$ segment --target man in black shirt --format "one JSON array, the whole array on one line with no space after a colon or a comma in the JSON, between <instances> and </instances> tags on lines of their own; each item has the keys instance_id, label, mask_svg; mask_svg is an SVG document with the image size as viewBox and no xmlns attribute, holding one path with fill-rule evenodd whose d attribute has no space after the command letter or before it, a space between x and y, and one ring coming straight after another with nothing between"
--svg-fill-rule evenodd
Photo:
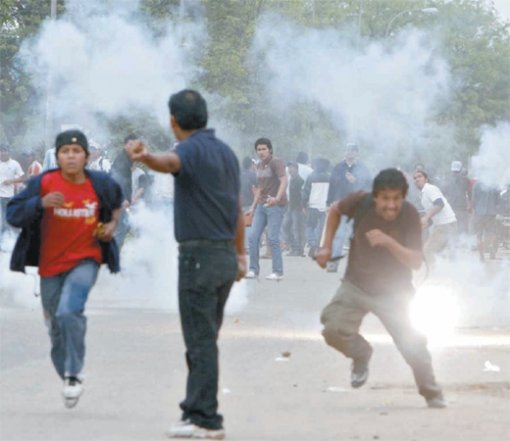
<instances>
[{"instance_id":1,"label":"man in black shirt","mask_svg":"<svg viewBox=\"0 0 510 441\"><path fill-rule=\"evenodd\" d=\"M295 162L289 162L287 165L290 177L289 182L289 199L287 212L285 213L282 227L284 240L290 247L289 256L304 256L304 215L302 199L302 189L304 184L304 180L300 176L298 172L298 164Z\"/></svg>"},{"instance_id":2,"label":"man in black shirt","mask_svg":"<svg viewBox=\"0 0 510 441\"><path fill-rule=\"evenodd\" d=\"M246 269L246 258L244 252L244 223L241 214L239 195L240 191L239 165L236 156L228 146L215 137L214 130L206 128L207 120L206 102L198 92L187 89L171 96L169 102L171 127L179 143L174 151L156 155L149 153L142 141L133 141L125 147L132 160L139 161L156 171L173 174L175 179L174 219L176 240L179 244L179 307L188 368L188 375L185 399L181 402L182 418L168 433L170 437L222 439L225 435L223 428L223 418L217 411L218 369L218 355L217 340L223 317L224 308L233 282L244 276Z\"/></svg>"},{"instance_id":3,"label":"man in black shirt","mask_svg":"<svg viewBox=\"0 0 510 441\"><path fill-rule=\"evenodd\" d=\"M126 237L130 230L130 224L128 210L132 201L132 169L133 163L124 149L118 153L113 161L110 171L111 176L121 187L124 198L120 220L115 235L115 239L120 251L123 246ZM139 138L135 135L131 134L124 138L124 147L130 142Z\"/></svg>"}]
</instances>

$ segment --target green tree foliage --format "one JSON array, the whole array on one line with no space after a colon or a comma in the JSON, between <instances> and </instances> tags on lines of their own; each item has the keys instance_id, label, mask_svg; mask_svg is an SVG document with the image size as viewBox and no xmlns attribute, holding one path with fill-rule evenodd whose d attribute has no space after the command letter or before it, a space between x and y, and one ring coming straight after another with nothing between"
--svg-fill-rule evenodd
<instances>
[{"instance_id":1,"label":"green tree foliage","mask_svg":"<svg viewBox=\"0 0 510 441\"><path fill-rule=\"evenodd\" d=\"M5 142L15 142L17 137L26 130L30 118L27 112L27 106L36 92L31 88L29 79L23 71L16 56L24 39L33 36L39 29L40 25L44 19L50 16L50 2L38 0L3 0L0 4L0 58L1 62L0 79L0 138Z\"/></svg>"}]
</instances>

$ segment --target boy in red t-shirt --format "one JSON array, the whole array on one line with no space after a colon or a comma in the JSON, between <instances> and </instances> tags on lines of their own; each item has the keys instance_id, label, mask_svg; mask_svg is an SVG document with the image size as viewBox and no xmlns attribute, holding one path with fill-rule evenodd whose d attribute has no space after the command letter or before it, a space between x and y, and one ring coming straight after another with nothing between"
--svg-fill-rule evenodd
<instances>
[{"instance_id":1,"label":"boy in red t-shirt","mask_svg":"<svg viewBox=\"0 0 510 441\"><path fill-rule=\"evenodd\" d=\"M11 263L11 269L23 270L25 265L38 265L41 278L41 297L45 319L49 328L52 346L51 357L58 374L64 379L63 401L68 408L74 407L83 391L81 374L84 362L86 322L84 310L88 295L96 280L100 264L107 261L113 273L118 269L118 253L112 239L118 220L122 196L120 188L116 182L103 172L84 171L89 154L87 138L78 130L69 130L58 135L56 139L56 156L59 169L46 172L29 183L26 190L13 199L8 211L9 221L16 226L31 229L35 234L21 234L18 243L23 242L26 237L38 235L38 240L15 249ZM34 249L38 249L37 256L21 253L19 249ZM116 255L116 261L112 263L110 255Z\"/></svg>"}]
</instances>

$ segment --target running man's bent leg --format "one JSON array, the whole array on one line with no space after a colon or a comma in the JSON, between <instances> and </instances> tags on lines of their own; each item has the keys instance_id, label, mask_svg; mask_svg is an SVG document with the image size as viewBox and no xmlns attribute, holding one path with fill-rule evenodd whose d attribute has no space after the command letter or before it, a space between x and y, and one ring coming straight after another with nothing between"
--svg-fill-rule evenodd
<instances>
[{"instance_id":1,"label":"running man's bent leg","mask_svg":"<svg viewBox=\"0 0 510 441\"><path fill-rule=\"evenodd\" d=\"M403 295L381 296L377 299L377 306L375 303L372 311L381 321L393 339L398 349L412 369L419 392L426 400L442 397L442 392L440 387L437 383L434 376L431 356L428 350L426 337L414 329L411 322L409 312L409 304L410 296Z\"/></svg>"},{"instance_id":2,"label":"running man's bent leg","mask_svg":"<svg viewBox=\"0 0 510 441\"><path fill-rule=\"evenodd\" d=\"M62 288L62 292L56 314L56 318L61 331L65 347L66 354L65 359L65 375L77 377L84 365L85 349L86 319L84 315L85 304L88 298L89 293L96 281L99 268L98 263L90 259L86 259L77 264L74 268L67 272L65 278Z\"/></svg>"},{"instance_id":3,"label":"running man's bent leg","mask_svg":"<svg viewBox=\"0 0 510 441\"><path fill-rule=\"evenodd\" d=\"M52 362L59 376L64 380L65 370L65 349L64 342L60 328L55 316L59 303L63 284L65 280L65 275L57 275L50 277L40 277L40 284L41 300L45 324L47 327L51 342L51 349L50 353Z\"/></svg>"},{"instance_id":4,"label":"running man's bent leg","mask_svg":"<svg viewBox=\"0 0 510 441\"><path fill-rule=\"evenodd\" d=\"M324 326L322 333L326 343L344 354L346 357L354 359L364 359L369 358L372 351L369 343L359 334L359 330L363 317L367 314L368 310L358 301L357 295L365 295L361 290L349 282L343 281L332 300L323 310L321 314L321 322Z\"/></svg>"}]
</instances>

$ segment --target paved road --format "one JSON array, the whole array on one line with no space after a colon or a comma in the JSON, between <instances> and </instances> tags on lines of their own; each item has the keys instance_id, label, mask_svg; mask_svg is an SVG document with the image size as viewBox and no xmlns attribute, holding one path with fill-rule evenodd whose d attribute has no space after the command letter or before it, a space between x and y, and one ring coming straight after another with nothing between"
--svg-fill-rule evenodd
<instances>
[{"instance_id":1,"label":"paved road","mask_svg":"<svg viewBox=\"0 0 510 441\"><path fill-rule=\"evenodd\" d=\"M510 340L508 322L491 323L491 309L478 308L473 300L465 303L477 310L480 327L461 328L448 342L431 347L438 380L443 384L450 407L444 410L427 410L422 398L416 393L411 372L376 319L368 316L362 329L375 348L368 384L358 391L349 388L349 362L324 344L320 336L319 314L338 284L339 274L325 274L305 258L286 258L286 280L279 283L264 281L244 281L233 294L221 337L221 369L220 406L225 419L228 438L232 440L397 440L407 441L510 440ZM0 361L0 440L163 440L166 427L179 418L177 404L184 390L185 368L179 322L171 289L139 289L134 293L114 291L111 279L103 275L89 303L85 393L76 409L64 409L60 395L61 384L51 367L48 354L49 343L37 301L32 299L33 282L29 276L13 279L0 272L4 283L0 293L1 344ZM508 291L493 296L504 310L510 301ZM268 262L263 262L263 274L269 273ZM290 352L290 357L280 361L284 351Z\"/></svg>"}]
</instances>

